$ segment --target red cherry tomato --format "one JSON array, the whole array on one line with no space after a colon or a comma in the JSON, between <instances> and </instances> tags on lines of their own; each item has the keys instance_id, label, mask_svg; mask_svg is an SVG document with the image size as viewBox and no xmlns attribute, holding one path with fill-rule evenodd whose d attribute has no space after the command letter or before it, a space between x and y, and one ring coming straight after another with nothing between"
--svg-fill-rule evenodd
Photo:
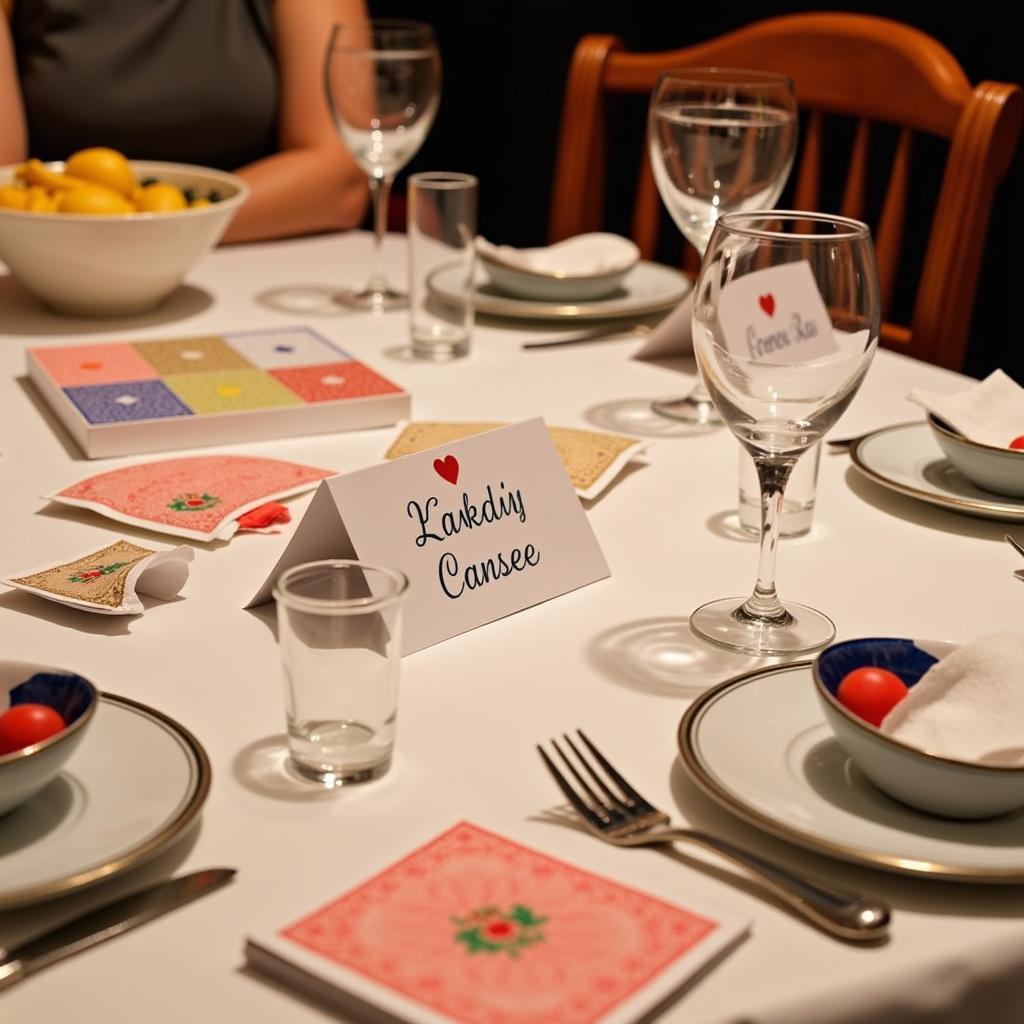
<instances>
[{"instance_id":1,"label":"red cherry tomato","mask_svg":"<svg viewBox=\"0 0 1024 1024\"><path fill-rule=\"evenodd\" d=\"M1009 449L1024 450L1024 435L1021 435L1012 440L1009 445Z\"/></svg>"},{"instance_id":2,"label":"red cherry tomato","mask_svg":"<svg viewBox=\"0 0 1024 1024\"><path fill-rule=\"evenodd\" d=\"M901 679L891 671L871 666L866 666L851 671L842 679L836 692L837 699L848 709L877 728L890 710L906 696L908 689Z\"/></svg>"},{"instance_id":3,"label":"red cherry tomato","mask_svg":"<svg viewBox=\"0 0 1024 1024\"><path fill-rule=\"evenodd\" d=\"M65 722L59 713L49 706L41 704L26 703L11 707L0 715L0 756L7 754L42 741L62 731L65 727Z\"/></svg>"}]
</instances>

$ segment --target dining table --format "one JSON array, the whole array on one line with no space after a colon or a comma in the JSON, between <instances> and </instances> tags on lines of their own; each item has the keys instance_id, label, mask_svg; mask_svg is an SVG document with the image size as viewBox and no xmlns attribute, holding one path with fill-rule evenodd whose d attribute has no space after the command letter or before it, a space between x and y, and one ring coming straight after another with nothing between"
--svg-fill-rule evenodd
<instances>
[{"instance_id":1,"label":"dining table","mask_svg":"<svg viewBox=\"0 0 1024 1024\"><path fill-rule=\"evenodd\" d=\"M706 600L750 593L757 562L757 539L737 526L737 439L725 428L696 431L651 413L650 402L687 390L696 372L692 358L639 360L636 335L527 350L523 344L575 331L576 323L477 317L468 357L438 364L411 357L407 311L357 312L334 303L333 292L360 279L372 246L368 233L353 232L217 248L196 264L181 287L152 312L125 319L80 320L48 312L9 276L0 277L0 573L5 575L124 538L170 547L172 539L42 497L93 473L145 458L87 460L26 377L26 349L74 343L191 337L240 330L307 325L409 391L414 421L518 422L540 416L550 425L631 434L647 447L584 512L610 565L610 577L407 655L402 662L395 761L378 782L329 790L294 780L284 768L285 720L272 606L245 608L292 536L311 494L287 500L293 519L272 533L239 534L229 542L197 543L188 582L178 599L150 602L143 616L96 616L10 589L0 594L3 659L66 667L111 693L156 709L188 730L207 753L213 775L203 809L181 832L89 886L0 912L0 946L11 946L65 919L172 874L219 865L238 869L234 882L206 898L38 973L0 994L0 1020L7 1022L232 1022L286 1024L342 1019L317 1001L247 968L242 948L248 935L282 927L458 821L474 822L565 861L641 889L651 887L750 921L749 936L659 1012L658 1020L691 1024L1021 1021L1024 1017L1024 885L951 880L856 863L782 839L726 808L695 781L679 757L679 724L690 703L716 684L771 663L708 645L687 630L687 615ZM779 544L779 596L819 608L835 621L838 637L893 636L966 642L1021 625L1020 559L1002 539L1008 525L921 502L866 480L843 450L823 452L812 530ZM882 899L893 909L889 938L866 944L840 941L813 927L721 859L693 848L625 849L603 844L558 813L563 801L537 755L537 743L582 727L631 782L678 824L689 823L816 879ZM911 387L951 392L971 383L959 374L879 348L862 387L832 433L848 437L925 416L906 396ZM194 450L271 456L346 473L379 462L398 431L392 426ZM405 238L389 234L383 249L392 281L405 277ZM144 772L149 752L144 745L120 754L124 773ZM0 817L0 865L13 850Z\"/></svg>"}]
</instances>

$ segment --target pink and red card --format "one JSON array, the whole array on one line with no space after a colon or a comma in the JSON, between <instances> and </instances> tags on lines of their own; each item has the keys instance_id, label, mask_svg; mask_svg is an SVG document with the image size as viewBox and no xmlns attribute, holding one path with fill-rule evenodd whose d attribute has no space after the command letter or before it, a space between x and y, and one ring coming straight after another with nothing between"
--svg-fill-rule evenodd
<instances>
[{"instance_id":1,"label":"pink and red card","mask_svg":"<svg viewBox=\"0 0 1024 1024\"><path fill-rule=\"evenodd\" d=\"M404 1020L469 1024L616 1024L633 1020L678 992L696 973L730 949L747 932L746 924L720 912L694 911L591 873L468 823L460 823L373 877L276 932L249 939L246 954L253 965L344 1007L368 1004Z\"/></svg>"},{"instance_id":2,"label":"pink and red card","mask_svg":"<svg viewBox=\"0 0 1024 1024\"><path fill-rule=\"evenodd\" d=\"M153 530L202 541L229 539L239 528L238 518L266 503L314 488L322 479L332 476L334 471L268 458L241 456L212 455L161 460L120 468L88 477L47 497L52 501L91 509L109 518Z\"/></svg>"}]
</instances>

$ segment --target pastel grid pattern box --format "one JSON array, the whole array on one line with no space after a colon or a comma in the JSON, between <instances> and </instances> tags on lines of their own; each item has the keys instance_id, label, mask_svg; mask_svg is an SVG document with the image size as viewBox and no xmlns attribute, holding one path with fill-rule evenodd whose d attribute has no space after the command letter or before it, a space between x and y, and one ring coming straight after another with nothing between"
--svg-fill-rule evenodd
<instances>
[{"instance_id":1,"label":"pastel grid pattern box","mask_svg":"<svg viewBox=\"0 0 1024 1024\"><path fill-rule=\"evenodd\" d=\"M307 326L190 337L33 348L28 351L28 371L34 384L88 457L97 458L387 426L411 416L411 396L399 386Z\"/></svg>"}]
</instances>

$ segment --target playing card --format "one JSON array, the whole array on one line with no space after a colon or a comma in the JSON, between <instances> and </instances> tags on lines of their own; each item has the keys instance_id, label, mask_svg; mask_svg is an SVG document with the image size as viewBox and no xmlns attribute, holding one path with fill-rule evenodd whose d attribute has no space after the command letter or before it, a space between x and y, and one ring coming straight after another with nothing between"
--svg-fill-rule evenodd
<instances>
[{"instance_id":1,"label":"playing card","mask_svg":"<svg viewBox=\"0 0 1024 1024\"><path fill-rule=\"evenodd\" d=\"M579 496L588 500L596 498L620 472L626 463L645 450L644 442L631 437L570 428L549 426L548 431ZM454 442L461 439L501 427L504 423L470 423L414 422L406 425L385 454L385 459L392 459Z\"/></svg>"},{"instance_id":2,"label":"playing card","mask_svg":"<svg viewBox=\"0 0 1024 1024\"><path fill-rule=\"evenodd\" d=\"M87 552L67 561L52 563L3 578L1 583L65 605L102 614L141 614L145 609L136 592L167 600L179 593L187 578L194 553L190 547L182 546L167 550L147 548L122 539L100 549Z\"/></svg>"},{"instance_id":3,"label":"playing card","mask_svg":"<svg viewBox=\"0 0 1024 1024\"><path fill-rule=\"evenodd\" d=\"M630 1021L677 990L684 981L738 940L746 926L719 914L694 911L590 873L468 823L461 823L374 877L270 936L251 939L246 951L252 963L296 982L302 974L323 996L332 985L342 1006L346 993L407 1020L472 1024L592 1024Z\"/></svg>"},{"instance_id":4,"label":"playing card","mask_svg":"<svg viewBox=\"0 0 1024 1024\"><path fill-rule=\"evenodd\" d=\"M279 460L259 457L215 455L169 459L132 465L91 476L46 497L55 502L89 508L118 521L200 541L229 539L238 530L238 517L268 502L312 489L320 480L333 475L333 471Z\"/></svg>"}]
</instances>

